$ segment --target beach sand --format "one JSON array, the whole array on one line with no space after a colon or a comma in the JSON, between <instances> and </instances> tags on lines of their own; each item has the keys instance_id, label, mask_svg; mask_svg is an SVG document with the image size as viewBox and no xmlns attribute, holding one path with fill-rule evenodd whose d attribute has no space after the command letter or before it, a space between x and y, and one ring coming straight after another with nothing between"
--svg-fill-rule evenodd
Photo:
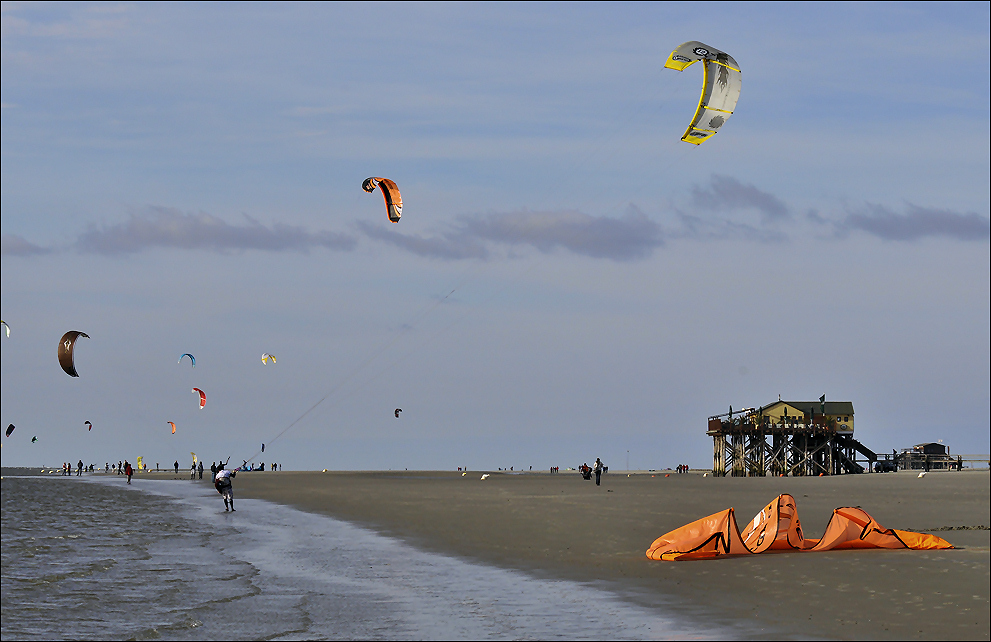
<instances>
[{"instance_id":1,"label":"beach sand","mask_svg":"<svg viewBox=\"0 0 991 642\"><path fill-rule=\"evenodd\" d=\"M550 578L589 582L635 603L734 631L742 638L933 639L989 639L991 611L991 473L985 471L933 472L921 479L913 472L815 478L720 478L658 473L608 473L600 488L572 473L492 474L480 481L483 472L290 472L240 473L235 480L236 497L262 499L349 521L427 550ZM780 492L794 494L806 537L819 537L835 507L860 505L885 527L936 533L959 548L945 551L896 551L874 550L769 554L689 562L656 562L644 555L652 540L668 531L728 507L734 507L741 526ZM136 484L145 479L188 479L187 471L138 474ZM38 474L34 471L4 469L3 474Z\"/></svg>"},{"instance_id":2,"label":"beach sand","mask_svg":"<svg viewBox=\"0 0 991 642\"><path fill-rule=\"evenodd\" d=\"M600 488L574 474L493 474L482 482L481 471L465 474L450 472L320 472L241 473L235 483L237 496L269 500L356 523L429 550L532 573L538 576L590 582L632 601L738 631L740 637L818 637L852 639L989 639L989 566L991 487L988 471L931 473L921 480L912 472L819 478L719 478L659 473L605 474ZM655 538L692 520L734 506L741 526L778 493L794 494L806 536L819 537L834 507L860 505L886 527L937 533L959 548L946 551L851 551L775 554L690 562L659 562L646 559L645 552Z\"/></svg>"}]
</instances>

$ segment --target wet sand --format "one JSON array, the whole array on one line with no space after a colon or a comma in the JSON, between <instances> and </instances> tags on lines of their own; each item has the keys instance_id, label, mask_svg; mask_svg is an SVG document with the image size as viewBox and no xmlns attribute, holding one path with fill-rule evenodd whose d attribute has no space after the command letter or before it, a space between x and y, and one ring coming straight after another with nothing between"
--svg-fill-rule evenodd
<instances>
[{"instance_id":1,"label":"wet sand","mask_svg":"<svg viewBox=\"0 0 991 642\"><path fill-rule=\"evenodd\" d=\"M989 569L991 486L988 471L931 473L921 480L911 473L814 478L705 478L698 474L606 474L600 488L574 474L493 474L482 482L479 472L320 472L241 473L235 483L237 495L268 500L350 521L428 549L549 577L593 582L638 603L737 628L741 637L818 637L852 639L989 639L991 595ZM690 562L655 562L643 554L655 538L674 528L732 505L742 523L782 491L795 495L806 536L819 537L834 507L860 505L886 527L935 532L960 548L947 551L850 551L780 554Z\"/></svg>"}]
</instances>

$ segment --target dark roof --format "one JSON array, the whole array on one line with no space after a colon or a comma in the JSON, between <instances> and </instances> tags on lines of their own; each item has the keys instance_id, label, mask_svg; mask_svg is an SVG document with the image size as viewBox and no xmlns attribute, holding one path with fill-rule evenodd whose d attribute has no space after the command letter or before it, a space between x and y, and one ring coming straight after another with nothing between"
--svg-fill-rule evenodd
<instances>
[{"instance_id":1,"label":"dark roof","mask_svg":"<svg viewBox=\"0 0 991 642\"><path fill-rule=\"evenodd\" d=\"M825 401L825 415L854 415L854 410L852 402L846 401ZM813 411L817 415L822 414L820 401L784 401L784 403L799 409L805 413L811 415Z\"/></svg>"}]
</instances>

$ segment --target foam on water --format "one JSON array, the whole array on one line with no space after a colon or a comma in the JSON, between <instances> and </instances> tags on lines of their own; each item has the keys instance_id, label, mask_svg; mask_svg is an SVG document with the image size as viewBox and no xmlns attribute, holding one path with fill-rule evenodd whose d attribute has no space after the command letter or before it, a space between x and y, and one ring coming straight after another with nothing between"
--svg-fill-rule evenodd
<instances>
[{"instance_id":1,"label":"foam on water","mask_svg":"<svg viewBox=\"0 0 991 642\"><path fill-rule=\"evenodd\" d=\"M116 631L124 637L182 639L204 638L251 639L373 638L432 639L625 639L724 638L727 632L676 621L660 610L636 606L609 592L584 584L535 578L522 572L496 568L419 550L405 543L341 521L258 500L237 500L237 513L223 513L221 498L207 485L188 481L139 481L140 489L154 493L121 493L119 479L91 478L114 487L114 494L141 498L150 510L172 514L148 519L163 535L140 542L144 561L129 560L132 574L122 581L120 563L111 565L117 572L94 570L89 577L97 583L110 582L115 589L132 586L134 595L120 598L127 608L96 606L86 621L61 630L42 627L26 637L55 633L57 637L83 637L102 629L104 634ZM5 553L3 634L24 637L30 631L9 625L8 563ZM35 481L75 487L94 484L66 484L51 479ZM171 529L162 527L161 519L179 520ZM6 546L7 505L5 497L4 536ZM86 555L78 551L71 554L81 562ZM97 547L97 540L87 534L86 539Z\"/></svg>"}]
</instances>

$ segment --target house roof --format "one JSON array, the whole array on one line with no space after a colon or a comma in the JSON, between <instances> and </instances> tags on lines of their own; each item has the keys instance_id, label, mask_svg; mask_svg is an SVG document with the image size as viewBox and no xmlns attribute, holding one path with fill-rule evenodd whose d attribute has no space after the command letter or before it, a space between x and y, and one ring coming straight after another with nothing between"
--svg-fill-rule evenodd
<instances>
[{"instance_id":1,"label":"house roof","mask_svg":"<svg viewBox=\"0 0 991 642\"><path fill-rule=\"evenodd\" d=\"M825 401L825 415L854 415L854 410L852 402L846 401ZM805 413L811 415L813 412L818 415L822 414L821 403L818 400L814 401L784 401L780 402L801 410ZM770 404L767 408L771 407L776 404Z\"/></svg>"}]
</instances>

